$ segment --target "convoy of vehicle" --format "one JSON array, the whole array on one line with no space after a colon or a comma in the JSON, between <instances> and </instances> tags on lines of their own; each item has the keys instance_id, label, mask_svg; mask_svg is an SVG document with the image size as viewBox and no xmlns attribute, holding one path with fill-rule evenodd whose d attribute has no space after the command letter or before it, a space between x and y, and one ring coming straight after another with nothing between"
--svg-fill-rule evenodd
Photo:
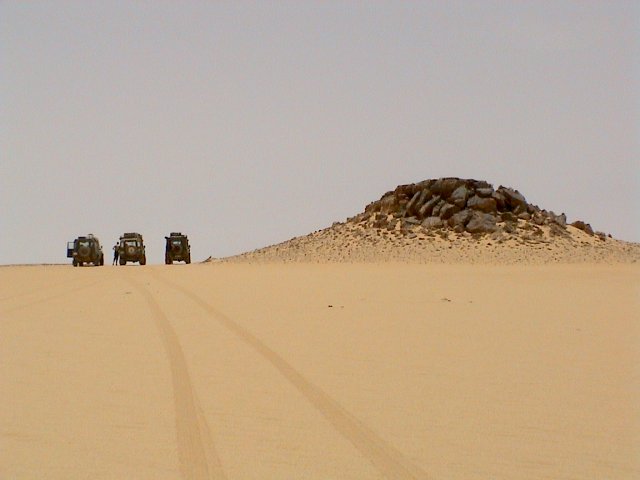
<instances>
[{"instance_id":1,"label":"convoy of vehicle","mask_svg":"<svg viewBox=\"0 0 640 480\"><path fill-rule=\"evenodd\" d=\"M92 264L96 266L104 266L104 252L97 237L91 233L85 236L79 236L73 241L67 242L67 258L71 258L74 267ZM145 265L147 260L143 236L136 232L127 232L119 237L118 243L114 248L117 252L118 261L120 265L125 265L129 262ZM191 264L191 252L188 237L180 232L171 232L169 236L166 236L165 263L170 264L181 260L187 264Z\"/></svg>"}]
</instances>

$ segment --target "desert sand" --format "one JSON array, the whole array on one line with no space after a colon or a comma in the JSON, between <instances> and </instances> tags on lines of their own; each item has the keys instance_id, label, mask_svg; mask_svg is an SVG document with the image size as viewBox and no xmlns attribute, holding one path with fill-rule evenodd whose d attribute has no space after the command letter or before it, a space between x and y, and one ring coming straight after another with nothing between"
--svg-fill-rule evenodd
<instances>
[{"instance_id":1,"label":"desert sand","mask_svg":"<svg viewBox=\"0 0 640 480\"><path fill-rule=\"evenodd\" d=\"M433 262L405 261L386 255L377 262L328 262L326 254L308 246L300 256L257 255L197 265L104 267L34 266L0 267L0 478L185 479L514 479L640 479L640 268L635 260L636 246L621 245L591 262L562 251L555 254L572 261L527 265L480 245L481 255Z\"/></svg>"}]
</instances>

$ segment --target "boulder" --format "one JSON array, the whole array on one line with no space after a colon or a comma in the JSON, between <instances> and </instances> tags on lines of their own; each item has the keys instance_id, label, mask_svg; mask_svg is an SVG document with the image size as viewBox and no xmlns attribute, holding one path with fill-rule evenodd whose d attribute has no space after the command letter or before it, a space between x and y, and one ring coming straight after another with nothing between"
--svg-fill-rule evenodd
<instances>
[{"instance_id":1,"label":"boulder","mask_svg":"<svg viewBox=\"0 0 640 480\"><path fill-rule=\"evenodd\" d=\"M369 204L365 207L364 213L367 214L372 214L376 212L380 211L380 201L376 201Z\"/></svg>"},{"instance_id":2,"label":"boulder","mask_svg":"<svg viewBox=\"0 0 640 480\"><path fill-rule=\"evenodd\" d=\"M417 212L431 196L432 195L430 191L431 190L425 188L425 189L421 190L419 198L414 207Z\"/></svg>"},{"instance_id":3,"label":"boulder","mask_svg":"<svg viewBox=\"0 0 640 480\"><path fill-rule=\"evenodd\" d=\"M594 235L594 232L591 225L579 220L574 222L571 225L576 228L581 230L590 235Z\"/></svg>"},{"instance_id":4,"label":"boulder","mask_svg":"<svg viewBox=\"0 0 640 480\"><path fill-rule=\"evenodd\" d=\"M440 218L444 221L448 220L448 219L456 213L460 211L460 207L456 206L458 205L453 205L449 203L445 203L440 209L439 214Z\"/></svg>"},{"instance_id":5,"label":"boulder","mask_svg":"<svg viewBox=\"0 0 640 480\"><path fill-rule=\"evenodd\" d=\"M561 226L562 227L566 227L567 222L566 215L563 213L559 215L553 215L552 220L555 223Z\"/></svg>"},{"instance_id":6,"label":"boulder","mask_svg":"<svg viewBox=\"0 0 640 480\"><path fill-rule=\"evenodd\" d=\"M494 191L491 196L496 202L498 212L499 211L503 211L505 210L505 206L506 200L503 194L499 192Z\"/></svg>"},{"instance_id":7,"label":"boulder","mask_svg":"<svg viewBox=\"0 0 640 480\"><path fill-rule=\"evenodd\" d=\"M404 218L403 220L405 224L410 225L417 225L421 224L421 221L419 220L414 216L409 216L411 217Z\"/></svg>"},{"instance_id":8,"label":"boulder","mask_svg":"<svg viewBox=\"0 0 640 480\"><path fill-rule=\"evenodd\" d=\"M419 209L418 216L421 218L425 218L431 215L432 212L437 203L440 201L440 196L435 196L433 197L428 201Z\"/></svg>"},{"instance_id":9,"label":"boulder","mask_svg":"<svg viewBox=\"0 0 640 480\"><path fill-rule=\"evenodd\" d=\"M439 195L443 198L448 198L456 188L464 183L464 181L458 178L452 178L441 178L437 180L432 184L430 188L433 193Z\"/></svg>"},{"instance_id":10,"label":"boulder","mask_svg":"<svg viewBox=\"0 0 640 480\"><path fill-rule=\"evenodd\" d=\"M502 213L501 214L501 220L504 222L508 222L517 223L518 219L516 215L511 212L504 212Z\"/></svg>"},{"instance_id":11,"label":"boulder","mask_svg":"<svg viewBox=\"0 0 640 480\"><path fill-rule=\"evenodd\" d=\"M416 191L407 205L406 210L407 214L411 215L413 212L415 206L421 194L421 192L420 191Z\"/></svg>"},{"instance_id":12,"label":"boulder","mask_svg":"<svg viewBox=\"0 0 640 480\"><path fill-rule=\"evenodd\" d=\"M395 195L399 197L402 196L409 198L412 197L416 189L415 184L408 184L404 185L398 185L394 191Z\"/></svg>"},{"instance_id":13,"label":"boulder","mask_svg":"<svg viewBox=\"0 0 640 480\"><path fill-rule=\"evenodd\" d=\"M422 226L428 229L433 228L440 228L444 226L444 223L440 217L438 217L433 216L427 218L422 222Z\"/></svg>"},{"instance_id":14,"label":"boulder","mask_svg":"<svg viewBox=\"0 0 640 480\"><path fill-rule=\"evenodd\" d=\"M380 201L380 211L385 213L389 213L395 210L397 206L397 200L396 196L392 193L391 193L384 196Z\"/></svg>"},{"instance_id":15,"label":"boulder","mask_svg":"<svg viewBox=\"0 0 640 480\"><path fill-rule=\"evenodd\" d=\"M466 185L461 185L453 191L448 201L455 205L461 209L465 207L467 199L469 195L469 191Z\"/></svg>"},{"instance_id":16,"label":"boulder","mask_svg":"<svg viewBox=\"0 0 640 480\"><path fill-rule=\"evenodd\" d=\"M539 212L537 212L533 214L532 219L533 223L535 223L537 225L544 225L545 223L546 217L542 214Z\"/></svg>"},{"instance_id":17,"label":"boulder","mask_svg":"<svg viewBox=\"0 0 640 480\"><path fill-rule=\"evenodd\" d=\"M415 184L416 187L421 190L429 189L431 185L436 181L432 179L428 179L430 180L424 180Z\"/></svg>"},{"instance_id":18,"label":"boulder","mask_svg":"<svg viewBox=\"0 0 640 480\"><path fill-rule=\"evenodd\" d=\"M439 216L441 208L446 204L446 201L441 199L435 206L432 212L432 216Z\"/></svg>"},{"instance_id":19,"label":"boulder","mask_svg":"<svg viewBox=\"0 0 640 480\"><path fill-rule=\"evenodd\" d=\"M517 214L517 218L527 221L529 221L531 218L531 214L530 214L526 211L524 211Z\"/></svg>"},{"instance_id":20,"label":"boulder","mask_svg":"<svg viewBox=\"0 0 640 480\"><path fill-rule=\"evenodd\" d=\"M489 233L493 232L497 230L496 219L494 215L489 214L478 211L474 211L471 218L466 226L466 230L471 233Z\"/></svg>"},{"instance_id":21,"label":"boulder","mask_svg":"<svg viewBox=\"0 0 640 480\"><path fill-rule=\"evenodd\" d=\"M500 186L498 190L505 198L505 204L507 207L511 207L511 210L514 210L518 207L524 207L526 211L527 203L525 197L516 190L509 188L504 187Z\"/></svg>"},{"instance_id":22,"label":"boulder","mask_svg":"<svg viewBox=\"0 0 640 480\"><path fill-rule=\"evenodd\" d=\"M495 212L497 208L496 201L492 198L483 198L475 195L467 201L467 208L480 211L486 213Z\"/></svg>"},{"instance_id":23,"label":"boulder","mask_svg":"<svg viewBox=\"0 0 640 480\"><path fill-rule=\"evenodd\" d=\"M448 221L448 225L454 229L458 226L464 227L468 223L472 216L473 211L465 209L451 216Z\"/></svg>"},{"instance_id":24,"label":"boulder","mask_svg":"<svg viewBox=\"0 0 640 480\"><path fill-rule=\"evenodd\" d=\"M475 180L471 179L473 180L468 180L467 183L471 185L474 190L480 189L483 188L493 188L491 184L485 181L477 180Z\"/></svg>"},{"instance_id":25,"label":"boulder","mask_svg":"<svg viewBox=\"0 0 640 480\"><path fill-rule=\"evenodd\" d=\"M517 215L519 215L525 213L530 214L528 210L526 203L525 205L519 205L513 209L513 212Z\"/></svg>"},{"instance_id":26,"label":"boulder","mask_svg":"<svg viewBox=\"0 0 640 480\"><path fill-rule=\"evenodd\" d=\"M493 188L489 187L485 187L483 188L477 188L475 191L477 196L484 198L491 197L494 192Z\"/></svg>"}]
</instances>

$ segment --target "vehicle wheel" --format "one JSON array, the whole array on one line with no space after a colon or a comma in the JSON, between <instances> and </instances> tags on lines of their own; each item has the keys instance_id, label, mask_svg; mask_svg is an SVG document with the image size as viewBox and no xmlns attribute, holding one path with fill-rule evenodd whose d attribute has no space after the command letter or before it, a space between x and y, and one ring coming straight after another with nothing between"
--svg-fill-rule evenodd
<instances>
[{"instance_id":1,"label":"vehicle wheel","mask_svg":"<svg viewBox=\"0 0 640 480\"><path fill-rule=\"evenodd\" d=\"M119 261L119 263L121 266L126 265L126 260L122 258L120 258Z\"/></svg>"},{"instance_id":2,"label":"vehicle wheel","mask_svg":"<svg viewBox=\"0 0 640 480\"><path fill-rule=\"evenodd\" d=\"M78 264L81 268L83 266L83 262L81 261L79 261Z\"/></svg>"},{"instance_id":3,"label":"vehicle wheel","mask_svg":"<svg viewBox=\"0 0 640 480\"><path fill-rule=\"evenodd\" d=\"M99 264L100 266L104 266L104 255L101 255Z\"/></svg>"},{"instance_id":4,"label":"vehicle wheel","mask_svg":"<svg viewBox=\"0 0 640 480\"><path fill-rule=\"evenodd\" d=\"M146 265L146 256L142 256L140 260L140 265Z\"/></svg>"},{"instance_id":5,"label":"vehicle wheel","mask_svg":"<svg viewBox=\"0 0 640 480\"><path fill-rule=\"evenodd\" d=\"M186 264L190 264L191 263L191 259L190 256L191 255L187 256L185 260Z\"/></svg>"},{"instance_id":6,"label":"vehicle wheel","mask_svg":"<svg viewBox=\"0 0 640 480\"><path fill-rule=\"evenodd\" d=\"M76 259L74 258L72 261L72 263L73 267L77 267L78 265L78 263Z\"/></svg>"},{"instance_id":7,"label":"vehicle wheel","mask_svg":"<svg viewBox=\"0 0 640 480\"><path fill-rule=\"evenodd\" d=\"M165 255L165 264L167 264L168 265L173 263L171 258L167 255Z\"/></svg>"}]
</instances>

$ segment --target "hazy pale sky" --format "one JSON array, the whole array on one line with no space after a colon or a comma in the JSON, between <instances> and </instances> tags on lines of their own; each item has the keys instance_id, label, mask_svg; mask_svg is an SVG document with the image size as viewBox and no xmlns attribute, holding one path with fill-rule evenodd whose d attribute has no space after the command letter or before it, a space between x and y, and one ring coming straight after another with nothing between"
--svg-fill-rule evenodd
<instances>
[{"instance_id":1,"label":"hazy pale sky","mask_svg":"<svg viewBox=\"0 0 640 480\"><path fill-rule=\"evenodd\" d=\"M65 262L66 241L93 231L101 240L107 253L124 230L143 233L150 263L163 263L164 235L177 230L191 235L193 261L238 253L312 232L357 213L396 185L444 176L474 178L519 189L529 201L627 240L640 241L639 213L640 163L640 3L633 1L304 2L4 1L0 3L0 263Z\"/></svg>"}]
</instances>

